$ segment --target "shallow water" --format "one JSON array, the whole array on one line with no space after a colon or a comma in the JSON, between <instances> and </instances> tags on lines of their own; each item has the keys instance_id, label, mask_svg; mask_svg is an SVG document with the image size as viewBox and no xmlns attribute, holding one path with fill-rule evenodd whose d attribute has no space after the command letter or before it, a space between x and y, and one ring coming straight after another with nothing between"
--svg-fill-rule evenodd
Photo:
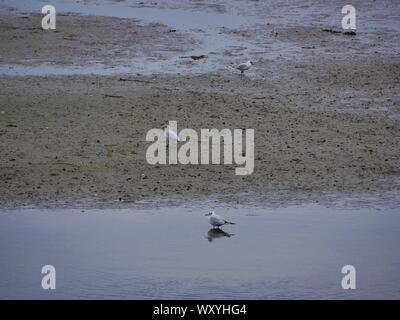
<instances>
[{"instance_id":1,"label":"shallow water","mask_svg":"<svg viewBox=\"0 0 400 320\"><path fill-rule=\"evenodd\" d=\"M276 208L248 207L233 208L221 205L216 210L227 219L235 221L236 225L224 227L223 232L211 230L204 215L206 210L201 204L152 210L136 209L82 209L42 210L36 209L0 210L0 298L48 299L59 298L100 299L108 298L211 299L238 299L383 298L400 298L400 254L398 247L400 236L400 215L393 209L341 209L312 205L293 206ZM54 265L57 272L57 289L52 291L41 290L41 267L48 264ZM357 290L343 290L341 286L341 267L348 264L354 265L357 272Z\"/></svg>"},{"instance_id":2,"label":"shallow water","mask_svg":"<svg viewBox=\"0 0 400 320\"><path fill-rule=\"evenodd\" d=\"M111 67L96 63L91 64L84 67L76 66L59 66L50 64L33 66L15 65L0 65L0 75L31 75L35 76L46 75L79 75L94 74L103 75L126 74L135 70L143 74L176 74L214 72L219 69L232 72L228 65L222 66L215 61L226 51L239 54L246 57L251 51L257 51L256 47L249 43L245 44L238 39L226 35L221 32L221 28L239 28L257 23L258 19L253 16L243 16L177 9L139 8L130 7L123 3L116 3L112 4L102 3L101 5L71 2L60 0L51 1L58 13L68 12L86 15L134 19L138 19L145 22L155 22L164 24L171 28L195 38L199 43L183 54L175 55L159 60L149 59L152 57L142 57L133 59ZM30 1L26 0L17 2L6 0L2 0L0 3L6 7L16 9L23 12L40 12L43 5L48 4L44 0ZM188 68L186 64L182 65L182 56L199 55L208 54L207 63L199 63Z\"/></svg>"},{"instance_id":3,"label":"shallow water","mask_svg":"<svg viewBox=\"0 0 400 320\"><path fill-rule=\"evenodd\" d=\"M263 10L258 10L246 1L234 3L242 9L236 8L223 13L195 10L169 9L153 7L134 7L137 3L126 1L111 1L99 0L95 3L60 0L54 0L50 3L56 7L57 13L69 12L78 14L135 19L148 23L159 22L198 41L183 54L172 53L160 59L152 59L152 57L141 57L119 62L110 67L94 62L84 66L60 66L50 63L43 65L0 65L0 75L32 76L53 75L87 75L91 74L104 75L126 74L138 72L143 75L162 74L175 74L234 73L232 65L251 59L256 62L265 60L272 63L278 59L294 59L300 57L314 59L315 54L322 55L337 54L337 48L326 48L324 43L314 43L306 37L297 42L290 38L280 37L271 37L272 30L290 34L296 33L298 27L310 27L309 32L326 28L340 29L340 23L343 16L341 12L342 2L310 5L296 3L280 5L278 11L273 1L266 3ZM400 55L399 32L400 28L399 19L400 15L398 6L368 4L357 4L357 37L341 38L340 46L344 53L367 56L377 54ZM49 3L43 0L0 0L2 10L13 8L23 13L32 12L40 13L42 6ZM208 55L206 60L188 65L181 56ZM224 32L230 30L249 31L250 36L240 37ZM254 70L248 72L251 77L260 77ZM338 38L327 37L327 41L333 41ZM263 25L261 29L256 28Z\"/></svg>"}]
</instances>

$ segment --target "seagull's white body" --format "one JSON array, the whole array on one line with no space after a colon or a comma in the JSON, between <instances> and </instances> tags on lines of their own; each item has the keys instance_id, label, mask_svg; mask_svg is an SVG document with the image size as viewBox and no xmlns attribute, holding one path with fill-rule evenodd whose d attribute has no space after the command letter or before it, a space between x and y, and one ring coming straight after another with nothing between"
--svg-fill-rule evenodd
<instances>
[{"instance_id":1,"label":"seagull's white body","mask_svg":"<svg viewBox=\"0 0 400 320\"><path fill-rule=\"evenodd\" d=\"M241 64L238 67L237 65L237 69L241 71L242 74L245 70L251 69L250 68L253 64L250 60L246 62Z\"/></svg>"},{"instance_id":2,"label":"seagull's white body","mask_svg":"<svg viewBox=\"0 0 400 320\"><path fill-rule=\"evenodd\" d=\"M214 227L219 227L226 224L236 224L228 221L227 221L220 216L216 214L213 211L206 215L207 216L208 216L209 223Z\"/></svg>"},{"instance_id":3,"label":"seagull's white body","mask_svg":"<svg viewBox=\"0 0 400 320\"><path fill-rule=\"evenodd\" d=\"M171 130L169 125L167 125L164 129L164 135L167 140L168 143L168 140L173 140L180 141L179 137L178 137L177 133L172 130Z\"/></svg>"}]
</instances>

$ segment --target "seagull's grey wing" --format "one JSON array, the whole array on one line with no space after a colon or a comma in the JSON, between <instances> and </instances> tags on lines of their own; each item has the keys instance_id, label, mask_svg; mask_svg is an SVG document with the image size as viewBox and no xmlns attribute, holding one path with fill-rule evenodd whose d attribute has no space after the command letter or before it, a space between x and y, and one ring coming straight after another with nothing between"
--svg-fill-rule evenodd
<instances>
[{"instance_id":1,"label":"seagull's grey wing","mask_svg":"<svg viewBox=\"0 0 400 320\"><path fill-rule=\"evenodd\" d=\"M216 226L220 226L224 224L224 220L219 217L211 216L209 220L212 225Z\"/></svg>"},{"instance_id":2,"label":"seagull's grey wing","mask_svg":"<svg viewBox=\"0 0 400 320\"><path fill-rule=\"evenodd\" d=\"M241 64L236 68L240 70L245 70L247 67L248 66L244 63Z\"/></svg>"},{"instance_id":3,"label":"seagull's grey wing","mask_svg":"<svg viewBox=\"0 0 400 320\"><path fill-rule=\"evenodd\" d=\"M175 131L169 130L168 131L168 138L171 138L169 139L180 141L179 137L178 137L177 133L173 132Z\"/></svg>"}]
</instances>

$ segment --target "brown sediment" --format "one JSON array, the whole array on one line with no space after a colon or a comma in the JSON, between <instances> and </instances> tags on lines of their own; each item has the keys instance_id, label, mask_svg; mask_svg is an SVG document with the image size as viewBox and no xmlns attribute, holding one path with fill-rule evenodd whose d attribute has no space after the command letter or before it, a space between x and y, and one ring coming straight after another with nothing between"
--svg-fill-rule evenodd
<instances>
[{"instance_id":1,"label":"brown sediment","mask_svg":"<svg viewBox=\"0 0 400 320\"><path fill-rule=\"evenodd\" d=\"M195 77L151 77L151 84L138 82L121 82L118 77L103 77L98 84L92 77L15 77L2 77L1 82L1 140L0 201L2 205L36 205L46 203L73 203L81 199L94 199L100 202L124 201L133 202L146 198L190 198L196 196L209 196L229 201L234 200L243 192L263 195L280 190L291 192L380 192L398 190L400 121L375 110L370 111L362 108L363 102L353 105L354 98L347 101L352 107L351 112L331 101L323 106L308 107L305 92L289 94L290 82L283 88L279 84L261 80L242 83L241 79L206 75ZM201 128L255 128L255 170L251 176L235 176L234 165L149 165L146 160L146 150L150 143L145 141L146 132L169 120L177 120L179 129L190 128L197 130ZM312 95L312 101L328 99L325 91L318 96ZM230 90L247 92L246 96ZM106 93L119 99L106 97Z\"/></svg>"},{"instance_id":2,"label":"brown sediment","mask_svg":"<svg viewBox=\"0 0 400 320\"><path fill-rule=\"evenodd\" d=\"M105 205L121 201L132 203L145 199L189 199L203 197L226 201L239 201L251 195L262 198L277 192L284 195L334 193L349 194L371 192L380 194L399 191L400 157L400 60L397 54L373 53L375 45L345 36L331 35L320 28L304 27L276 27L278 41L295 44L295 55L272 60L266 53L258 58L250 76L241 77L233 73L171 76L161 75L141 76L134 73L114 76L0 76L0 206L45 205L73 205L86 198ZM36 27L41 16L19 17L14 14L1 14L0 19L1 63L33 65L48 62L58 65L82 65L98 59L111 66L114 60L140 58L148 55L150 59L165 59L177 53L177 60L194 42L188 37L159 24L145 24L132 20L72 15L62 16L58 19L59 32L47 33ZM145 141L146 132L169 120L177 120L179 129L224 128L251 128L255 130L255 171L250 176L235 176L234 165L149 165L146 160L146 150L150 143ZM349 45L351 56L335 49L339 45ZM259 34L244 31L244 35L254 37L254 41L260 43ZM152 54L155 42L163 54L156 57ZM42 50L42 43L52 40L55 45ZM386 47L392 38L382 35L381 40Z\"/></svg>"}]
</instances>

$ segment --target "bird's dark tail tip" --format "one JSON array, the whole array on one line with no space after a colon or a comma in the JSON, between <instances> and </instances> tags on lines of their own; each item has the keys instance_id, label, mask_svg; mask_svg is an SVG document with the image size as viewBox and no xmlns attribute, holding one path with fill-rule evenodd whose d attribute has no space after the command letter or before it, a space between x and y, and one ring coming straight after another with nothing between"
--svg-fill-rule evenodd
<instances>
[{"instance_id":1,"label":"bird's dark tail tip","mask_svg":"<svg viewBox=\"0 0 400 320\"><path fill-rule=\"evenodd\" d=\"M234 225L237 223L226 221L225 220L225 224L230 224Z\"/></svg>"}]
</instances>

